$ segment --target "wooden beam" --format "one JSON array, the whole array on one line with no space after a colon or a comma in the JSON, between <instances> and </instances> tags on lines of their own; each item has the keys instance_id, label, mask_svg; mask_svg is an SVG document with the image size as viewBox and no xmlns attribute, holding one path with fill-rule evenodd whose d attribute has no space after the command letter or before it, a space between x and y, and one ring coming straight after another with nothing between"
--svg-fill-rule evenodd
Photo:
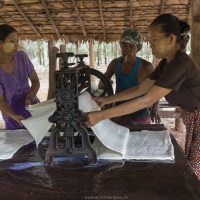
<instances>
[{"instance_id":1,"label":"wooden beam","mask_svg":"<svg viewBox=\"0 0 200 200\"><path fill-rule=\"evenodd\" d=\"M0 20L1 24L6 24L6 23L1 17Z\"/></svg>"},{"instance_id":2,"label":"wooden beam","mask_svg":"<svg viewBox=\"0 0 200 200\"><path fill-rule=\"evenodd\" d=\"M102 1L100 0L98 0L100 12L101 20L103 33L104 39L105 42L106 40L106 36L105 25L103 16L102 5Z\"/></svg>"},{"instance_id":3,"label":"wooden beam","mask_svg":"<svg viewBox=\"0 0 200 200\"><path fill-rule=\"evenodd\" d=\"M130 28L133 29L133 21L132 8L132 0L130 0L129 6L130 8Z\"/></svg>"},{"instance_id":4,"label":"wooden beam","mask_svg":"<svg viewBox=\"0 0 200 200\"><path fill-rule=\"evenodd\" d=\"M181 112L177 112L176 110L172 111L166 110L168 111L164 110L160 110L158 111L159 113L161 118L181 118Z\"/></svg>"},{"instance_id":5,"label":"wooden beam","mask_svg":"<svg viewBox=\"0 0 200 200\"><path fill-rule=\"evenodd\" d=\"M40 0L42 4L45 9L50 21L51 21L51 23L56 34L59 40L60 36L60 34L56 25L51 15L51 12L50 14L48 7L47 9L47 5L45 1L46 0Z\"/></svg>"},{"instance_id":6,"label":"wooden beam","mask_svg":"<svg viewBox=\"0 0 200 200\"><path fill-rule=\"evenodd\" d=\"M190 0L189 10L188 13L187 19L188 25L190 23L192 12L192 0Z\"/></svg>"},{"instance_id":7,"label":"wooden beam","mask_svg":"<svg viewBox=\"0 0 200 200\"><path fill-rule=\"evenodd\" d=\"M17 9L24 18L29 24L34 31L40 39L41 38L42 38L41 34L40 34L32 23L27 17L23 11L21 9L18 4L18 2L17 4L14 0L13 3Z\"/></svg>"},{"instance_id":8,"label":"wooden beam","mask_svg":"<svg viewBox=\"0 0 200 200\"><path fill-rule=\"evenodd\" d=\"M83 34L84 38L88 37L87 36L83 22L79 12L79 10L76 4L75 0L72 0L73 5L75 9L77 16L79 20L80 24Z\"/></svg>"},{"instance_id":9,"label":"wooden beam","mask_svg":"<svg viewBox=\"0 0 200 200\"><path fill-rule=\"evenodd\" d=\"M165 0L160 0L161 2L160 14L163 14L164 6Z\"/></svg>"},{"instance_id":10,"label":"wooden beam","mask_svg":"<svg viewBox=\"0 0 200 200\"><path fill-rule=\"evenodd\" d=\"M200 1L198 0L192 0L192 21L191 38L191 55L194 60L199 67L200 67L200 39L199 41L200 35Z\"/></svg>"}]
</instances>

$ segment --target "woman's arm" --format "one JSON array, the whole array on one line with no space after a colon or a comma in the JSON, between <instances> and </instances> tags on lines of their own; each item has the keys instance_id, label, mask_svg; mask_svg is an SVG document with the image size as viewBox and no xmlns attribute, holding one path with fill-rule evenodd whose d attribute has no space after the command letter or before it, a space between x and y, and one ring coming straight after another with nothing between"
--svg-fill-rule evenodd
<instances>
[{"instance_id":1,"label":"woman's arm","mask_svg":"<svg viewBox=\"0 0 200 200\"><path fill-rule=\"evenodd\" d=\"M23 123L22 125L21 120L25 119L24 118L23 116L19 115L16 114L10 107L6 102L3 95L1 93L0 95L0 108L1 112L8 116L14 120L19 123L19 125L23 126Z\"/></svg>"},{"instance_id":2,"label":"woman's arm","mask_svg":"<svg viewBox=\"0 0 200 200\"><path fill-rule=\"evenodd\" d=\"M117 63L117 59L115 59L111 61L107 68L106 73L105 71L104 76L110 81L111 85L112 83L111 79L115 72L115 68ZM102 81L100 81L98 85L99 90L100 89L104 89L104 85Z\"/></svg>"},{"instance_id":3,"label":"woman's arm","mask_svg":"<svg viewBox=\"0 0 200 200\"><path fill-rule=\"evenodd\" d=\"M91 127L98 123L99 121L110 118L121 116L131 113L135 112L144 108L148 107L157 101L164 96L168 94L171 90L171 89L162 88L157 86L152 86L152 87L148 89L147 93L145 95L133 100L131 100L118 106L100 111L96 112L92 112L88 114L88 119L86 123L87 127ZM146 84L148 82L147 80Z\"/></svg>"},{"instance_id":4,"label":"woman's arm","mask_svg":"<svg viewBox=\"0 0 200 200\"><path fill-rule=\"evenodd\" d=\"M35 69L31 74L29 78L30 78L31 83L31 87L29 92L26 98L25 104L26 108L27 106L36 103L34 102L34 98L35 98L38 91L40 87L40 84L39 79L36 72L35 73Z\"/></svg>"},{"instance_id":5,"label":"woman's arm","mask_svg":"<svg viewBox=\"0 0 200 200\"><path fill-rule=\"evenodd\" d=\"M92 99L96 101L97 104L101 107L105 106L104 105L116 102L121 101L129 100L142 95L146 93L153 85L155 81L148 78L145 79L145 80L141 82L138 86L135 86L121 92L117 93L113 95L102 97L93 97Z\"/></svg>"}]
</instances>

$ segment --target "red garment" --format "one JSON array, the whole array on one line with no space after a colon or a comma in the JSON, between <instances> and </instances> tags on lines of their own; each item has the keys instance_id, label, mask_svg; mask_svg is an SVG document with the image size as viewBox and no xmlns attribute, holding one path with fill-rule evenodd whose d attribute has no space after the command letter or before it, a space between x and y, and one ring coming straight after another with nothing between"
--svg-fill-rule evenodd
<instances>
[{"instance_id":1,"label":"red garment","mask_svg":"<svg viewBox=\"0 0 200 200\"><path fill-rule=\"evenodd\" d=\"M199 108L192 112L190 112L184 109L182 115L184 125L185 123L186 129L186 138L185 149L185 153L190 164L198 178L200 181L200 108Z\"/></svg>"},{"instance_id":2,"label":"red garment","mask_svg":"<svg viewBox=\"0 0 200 200\"><path fill-rule=\"evenodd\" d=\"M123 126L130 125L140 125L147 124L151 124L151 121L150 116L145 117L147 118L137 119L133 119L128 116L130 115L126 115L118 117L117 117L110 119L114 122L118 124Z\"/></svg>"}]
</instances>

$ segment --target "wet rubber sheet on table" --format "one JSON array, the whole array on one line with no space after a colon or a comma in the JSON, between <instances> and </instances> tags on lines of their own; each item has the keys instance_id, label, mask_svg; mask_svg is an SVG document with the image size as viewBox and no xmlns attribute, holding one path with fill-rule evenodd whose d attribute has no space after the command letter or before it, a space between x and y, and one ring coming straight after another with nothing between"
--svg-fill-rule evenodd
<instances>
[{"instance_id":1,"label":"wet rubber sheet on table","mask_svg":"<svg viewBox=\"0 0 200 200\"><path fill-rule=\"evenodd\" d=\"M102 121L95 125L92 129L96 137L94 142L92 146L95 150L97 154L97 159L107 159L120 160L124 159L149 160L174 160L174 150L168 130L160 131L150 131L146 130L129 132L131 131L127 128L116 124L109 119L107 119ZM9 145L9 143L13 146L12 151L7 158L10 158L10 155L14 154L20 147L32 141L32 136L35 140L37 145L40 143L51 126L52 125L48 120L49 116L51 116L56 109L55 102L52 100L40 103L39 103L29 108L32 115L32 117L22 121L22 122L30 133L28 137L27 131L12 131L13 136L5 134L5 138L0 145ZM97 104L90 98L90 94L84 91L79 97L79 108L84 112L88 112L93 111L100 110ZM0 156L6 160L7 151L4 156L3 147ZM24 138L29 138L29 140L22 140L18 139L19 135L21 138L24 133Z\"/></svg>"}]
</instances>

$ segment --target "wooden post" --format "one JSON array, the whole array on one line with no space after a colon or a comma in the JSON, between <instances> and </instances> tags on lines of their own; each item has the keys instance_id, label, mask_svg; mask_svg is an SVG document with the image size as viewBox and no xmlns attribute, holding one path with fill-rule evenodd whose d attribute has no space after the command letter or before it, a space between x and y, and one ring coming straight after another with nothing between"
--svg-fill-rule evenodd
<instances>
[{"instance_id":1,"label":"wooden post","mask_svg":"<svg viewBox=\"0 0 200 200\"><path fill-rule=\"evenodd\" d=\"M184 122L183 124L182 118L175 118L175 129L176 131L184 133L185 127ZM180 108L176 108L177 113L178 112L181 112L181 109Z\"/></svg>"},{"instance_id":2,"label":"wooden post","mask_svg":"<svg viewBox=\"0 0 200 200\"><path fill-rule=\"evenodd\" d=\"M93 40L89 40L89 64L91 68L94 68L95 64L94 63L94 53Z\"/></svg>"},{"instance_id":3,"label":"wooden post","mask_svg":"<svg viewBox=\"0 0 200 200\"><path fill-rule=\"evenodd\" d=\"M75 55L79 54L79 43L77 41L75 44L76 48L76 52ZM78 58L74 59L76 60L76 64L75 62L76 66L78 62Z\"/></svg>"},{"instance_id":4,"label":"wooden post","mask_svg":"<svg viewBox=\"0 0 200 200\"><path fill-rule=\"evenodd\" d=\"M49 61L49 88L48 93L47 100L54 98L54 89L55 91L54 84L54 73L56 69L56 52L57 54L59 50L58 48L53 46L54 44L54 42L52 41L48 41L48 45Z\"/></svg>"},{"instance_id":5,"label":"wooden post","mask_svg":"<svg viewBox=\"0 0 200 200\"><path fill-rule=\"evenodd\" d=\"M94 66L94 53L93 40L89 39L89 64L90 68L94 68L95 64ZM95 83L95 80L93 76L90 77L91 81L91 82Z\"/></svg>"},{"instance_id":6,"label":"wooden post","mask_svg":"<svg viewBox=\"0 0 200 200\"><path fill-rule=\"evenodd\" d=\"M199 41L200 35L200 1L198 0L192 0L192 21L191 38L191 55L194 60L199 67L200 67L200 39Z\"/></svg>"},{"instance_id":7,"label":"wooden post","mask_svg":"<svg viewBox=\"0 0 200 200\"><path fill-rule=\"evenodd\" d=\"M66 52L66 44L62 45L60 45L60 52ZM59 58L59 69L61 69L63 62L62 58Z\"/></svg>"}]
</instances>

